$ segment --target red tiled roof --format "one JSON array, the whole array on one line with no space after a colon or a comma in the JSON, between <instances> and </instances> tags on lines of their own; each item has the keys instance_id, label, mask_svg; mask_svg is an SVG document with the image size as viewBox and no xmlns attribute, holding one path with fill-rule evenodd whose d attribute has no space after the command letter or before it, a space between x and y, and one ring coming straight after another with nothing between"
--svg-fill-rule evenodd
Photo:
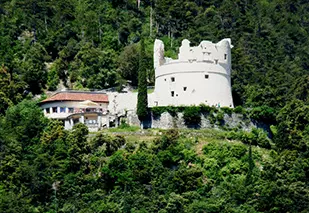
<instances>
[{"instance_id":1,"label":"red tiled roof","mask_svg":"<svg viewBox=\"0 0 309 213\"><path fill-rule=\"evenodd\" d=\"M89 100L95 102L104 102L108 103L108 96L107 94L99 93L94 93L88 92L90 93L84 92L60 92L40 102L42 103L46 102L59 101L82 101Z\"/></svg>"}]
</instances>

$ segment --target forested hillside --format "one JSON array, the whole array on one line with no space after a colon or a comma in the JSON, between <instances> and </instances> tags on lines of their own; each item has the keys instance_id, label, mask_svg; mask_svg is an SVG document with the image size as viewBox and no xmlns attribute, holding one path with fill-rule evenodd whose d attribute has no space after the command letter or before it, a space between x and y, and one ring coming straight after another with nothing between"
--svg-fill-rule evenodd
<instances>
[{"instance_id":1,"label":"forested hillside","mask_svg":"<svg viewBox=\"0 0 309 213\"><path fill-rule=\"evenodd\" d=\"M8 74L9 88L1 88L1 110L12 103L16 103L29 92L37 95L46 89L55 90L61 79L68 88L79 89L83 88L98 89L118 86L129 80L134 87L137 83L138 57L138 43L141 37L145 37L146 53L148 60L148 83L153 85L152 50L154 39L159 38L165 42L167 56L175 57L182 39L187 38L196 46L201 40L206 39L216 42L226 37L230 37L234 46L232 53L233 75L232 73L234 101L236 105L282 107L294 97L307 101L307 79L309 63L309 20L308 16L309 8L308 2L303 0L261 0L253 1L211 0L207 1L199 0L155 0L144 1L128 0L99 0L95 1L65 0L24 0L20 1L2 0L0 4L0 60L2 75Z\"/></svg>"},{"instance_id":2,"label":"forested hillside","mask_svg":"<svg viewBox=\"0 0 309 213\"><path fill-rule=\"evenodd\" d=\"M32 101L23 101L7 111L0 124L0 161L0 212L21 213L31 212L94 213L121 213L125 212L144 213L184 213L279 212L309 212L309 195L308 178L309 172L308 151L290 146L288 149L277 143L270 150L248 144L266 144L270 142L260 130L241 134L240 140L230 140L235 137L235 132L225 132L217 130L182 131L170 130L160 135L155 133L159 130L149 130L152 136L147 138L140 134L125 138L102 133L87 138L88 128L82 124L75 125L72 131L65 131L60 121L47 121L40 109Z\"/></svg>"},{"instance_id":3,"label":"forested hillside","mask_svg":"<svg viewBox=\"0 0 309 213\"><path fill-rule=\"evenodd\" d=\"M130 212L134 213L155 212L165 213L184 212L278 212L309 212L309 5L307 0L194 0L157 0L153 1L117 0L1 0L0 5L0 212ZM154 84L152 53L154 39L159 38L165 42L166 57L176 57L182 39L187 38L195 45L205 39L215 42L229 36L234 46L232 50L232 84L235 109L226 109L228 113L236 112L263 122L270 127L269 139L262 130L243 132L236 128L230 131L202 130L196 131L174 130L153 135L151 140L144 140L142 136L133 139L101 133L89 137L87 127L81 124L75 125L73 131L65 131L59 122L46 119L32 97L50 90L56 90L61 82L70 89L101 89L113 87L119 88L127 82L136 87L138 81L139 53L139 41L143 39L145 46L145 59L143 65L147 67L148 85ZM200 108L189 107L183 113L200 118ZM168 111L176 113L177 108L167 107Z\"/></svg>"}]
</instances>

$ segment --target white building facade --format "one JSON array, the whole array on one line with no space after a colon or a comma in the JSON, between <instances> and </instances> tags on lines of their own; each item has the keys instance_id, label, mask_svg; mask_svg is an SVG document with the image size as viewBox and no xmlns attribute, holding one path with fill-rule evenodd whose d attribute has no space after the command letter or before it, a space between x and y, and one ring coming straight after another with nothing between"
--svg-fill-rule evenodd
<instances>
[{"instance_id":1,"label":"white building facade","mask_svg":"<svg viewBox=\"0 0 309 213\"><path fill-rule=\"evenodd\" d=\"M51 119L57 119L63 121L64 126L66 130L72 129L74 125L78 123L82 123L86 125L90 131L97 131L104 127L109 127L108 106L109 103L107 95L103 93L85 92L67 91L65 92L60 92L40 102L40 106L43 110L45 116Z\"/></svg>"},{"instance_id":2,"label":"white building facade","mask_svg":"<svg viewBox=\"0 0 309 213\"><path fill-rule=\"evenodd\" d=\"M233 107L233 104L231 88L231 48L233 47L230 39L224 39L217 43L213 43L209 41L202 41L198 46L190 47L190 42L186 39L182 41L182 45L179 50L178 59L174 60L169 58L164 58L164 45L162 41L158 40L155 41L154 50L155 85L155 90L150 105L155 106L166 106L170 105L177 106L184 106L205 104L211 106Z\"/></svg>"}]
</instances>

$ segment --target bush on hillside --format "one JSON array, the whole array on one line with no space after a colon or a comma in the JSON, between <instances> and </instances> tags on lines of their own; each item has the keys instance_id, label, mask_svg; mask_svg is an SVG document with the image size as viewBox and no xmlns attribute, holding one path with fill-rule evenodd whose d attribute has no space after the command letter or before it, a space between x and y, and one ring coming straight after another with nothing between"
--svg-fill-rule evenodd
<instances>
[{"instance_id":1,"label":"bush on hillside","mask_svg":"<svg viewBox=\"0 0 309 213\"><path fill-rule=\"evenodd\" d=\"M200 107L195 106L192 106L184 108L183 114L183 118L185 122L185 124L189 126L193 125L195 126L199 126L201 122L201 111Z\"/></svg>"}]
</instances>

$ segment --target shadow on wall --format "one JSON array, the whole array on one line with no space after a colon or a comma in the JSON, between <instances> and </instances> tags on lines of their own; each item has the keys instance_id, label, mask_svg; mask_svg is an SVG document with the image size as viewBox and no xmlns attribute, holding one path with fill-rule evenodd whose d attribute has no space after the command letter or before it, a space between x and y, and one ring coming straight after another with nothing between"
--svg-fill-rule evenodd
<instances>
[{"instance_id":1,"label":"shadow on wall","mask_svg":"<svg viewBox=\"0 0 309 213\"><path fill-rule=\"evenodd\" d=\"M148 112L148 114L146 118L143 122L143 128L146 129L152 128L152 122L153 118L151 112Z\"/></svg>"}]
</instances>

